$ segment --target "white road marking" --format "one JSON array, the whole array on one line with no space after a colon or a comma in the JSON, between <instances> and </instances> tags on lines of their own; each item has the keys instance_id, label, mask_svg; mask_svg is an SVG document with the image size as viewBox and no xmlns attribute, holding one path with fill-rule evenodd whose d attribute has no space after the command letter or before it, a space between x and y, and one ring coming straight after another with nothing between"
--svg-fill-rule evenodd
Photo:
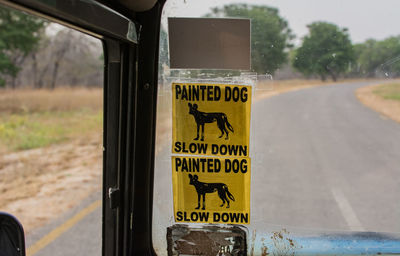
<instances>
[{"instance_id":1,"label":"white road marking","mask_svg":"<svg viewBox=\"0 0 400 256\"><path fill-rule=\"evenodd\" d=\"M335 200L339 207L339 208L351 231L365 231L365 230L354 211L349 202L343 193L340 189L332 188L331 191Z\"/></svg>"}]
</instances>

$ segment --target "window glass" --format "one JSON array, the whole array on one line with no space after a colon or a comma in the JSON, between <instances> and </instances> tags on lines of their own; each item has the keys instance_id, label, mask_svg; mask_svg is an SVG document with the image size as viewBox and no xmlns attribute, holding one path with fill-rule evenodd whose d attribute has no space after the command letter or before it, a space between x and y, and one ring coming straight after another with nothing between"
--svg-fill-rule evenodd
<instances>
[{"instance_id":1,"label":"window glass","mask_svg":"<svg viewBox=\"0 0 400 256\"><path fill-rule=\"evenodd\" d=\"M348 1L344 2L311 0L295 1L253 0L240 5L235 1L194 1L169 0L164 8L160 38L159 85L153 226L153 243L158 254L166 255L167 241L166 236L167 228L177 223L173 205L172 166L171 162L173 119L171 83L191 79L194 84L211 78L220 83L233 76L245 77L244 71L218 70L178 70L169 68L168 49L168 17L230 17L251 19L251 72L256 73L251 112L250 154L251 160L251 177L250 224L246 225L248 238L248 252L265 255L271 252L301 253L322 252L349 253L353 247L362 251L372 244L375 238L371 238L365 245L354 236L355 232L384 232L393 236L400 231L399 185L400 133L400 84L399 79L400 29L394 25L400 21L396 11L400 6L398 1ZM347 251L335 251L336 244L320 242L324 235L339 233L353 242ZM188 109L188 128L196 135L196 124ZM187 190L193 195L199 192L191 179L187 177ZM206 202L213 196L217 199L217 189L207 192ZM205 123L206 130L213 126L217 127L216 120ZM377 253L386 245L378 242L374 245ZM185 223L192 227L199 226L188 219ZM193 200L193 208L197 207L197 196ZM201 171L196 179L202 181Z\"/></svg>"},{"instance_id":2,"label":"window glass","mask_svg":"<svg viewBox=\"0 0 400 256\"><path fill-rule=\"evenodd\" d=\"M0 6L0 189L0 210L14 215L22 222L26 235L27 255L101 255L101 195L102 173L102 109L103 59L102 46L100 41L76 31L36 17Z\"/></svg>"}]
</instances>

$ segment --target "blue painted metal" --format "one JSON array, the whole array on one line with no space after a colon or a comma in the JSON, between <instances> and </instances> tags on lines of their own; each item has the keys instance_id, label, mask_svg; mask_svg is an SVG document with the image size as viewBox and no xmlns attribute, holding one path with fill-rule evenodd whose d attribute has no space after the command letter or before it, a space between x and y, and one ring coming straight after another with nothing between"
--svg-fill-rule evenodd
<instances>
[{"instance_id":1,"label":"blue painted metal","mask_svg":"<svg viewBox=\"0 0 400 256\"><path fill-rule=\"evenodd\" d=\"M318 237L298 238L296 240L302 247L297 254L307 255L314 254L333 255L331 254L349 255L394 254L400 254L400 235L396 236L378 233L368 232L363 232L361 233L343 234L323 235Z\"/></svg>"},{"instance_id":2,"label":"blue painted metal","mask_svg":"<svg viewBox=\"0 0 400 256\"><path fill-rule=\"evenodd\" d=\"M290 237L296 244L295 249L289 250L287 255L400 255L400 234L368 232L351 232L349 233L325 233L317 235L308 235L304 236L296 235L291 235ZM260 248L267 247L269 255L273 255L273 252L278 253L280 248L275 248L271 235L267 236L259 236L258 234L255 243L255 251L254 255L259 255Z\"/></svg>"}]
</instances>

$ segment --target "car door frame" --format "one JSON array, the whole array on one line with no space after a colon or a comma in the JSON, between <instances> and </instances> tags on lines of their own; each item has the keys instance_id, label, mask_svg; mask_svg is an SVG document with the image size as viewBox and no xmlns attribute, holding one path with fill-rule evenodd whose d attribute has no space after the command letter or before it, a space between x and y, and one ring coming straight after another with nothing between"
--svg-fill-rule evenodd
<instances>
[{"instance_id":1,"label":"car door frame","mask_svg":"<svg viewBox=\"0 0 400 256\"><path fill-rule=\"evenodd\" d=\"M103 158L102 255L106 256L135 255L155 255L152 243L152 216L156 117L157 99L158 67L159 37L161 14L165 0L158 0L152 9L142 12L134 12L115 2L107 1L81 0L54 0L50 1L38 0L0 0L0 3L50 20L72 28L101 39L103 43L104 57L104 91Z\"/></svg>"}]
</instances>

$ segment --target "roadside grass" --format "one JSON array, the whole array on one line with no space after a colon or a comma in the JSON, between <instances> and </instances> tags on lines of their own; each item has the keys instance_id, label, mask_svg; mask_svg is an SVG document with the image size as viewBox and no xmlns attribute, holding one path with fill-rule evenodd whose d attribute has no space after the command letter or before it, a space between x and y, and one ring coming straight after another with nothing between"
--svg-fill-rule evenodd
<instances>
[{"instance_id":1,"label":"roadside grass","mask_svg":"<svg viewBox=\"0 0 400 256\"><path fill-rule=\"evenodd\" d=\"M399 82L395 83L385 84L378 87L374 90L373 89L373 93L385 99L390 100L400 101L400 83Z\"/></svg>"},{"instance_id":2,"label":"roadside grass","mask_svg":"<svg viewBox=\"0 0 400 256\"><path fill-rule=\"evenodd\" d=\"M335 82L329 80L323 81L316 79L293 79L291 80L262 80L258 81L256 90L255 95L256 100L262 99L277 95L283 93L309 88L321 86L327 86L335 84L346 83L351 82L368 81L365 79L345 79L339 80Z\"/></svg>"},{"instance_id":3,"label":"roadside grass","mask_svg":"<svg viewBox=\"0 0 400 256\"><path fill-rule=\"evenodd\" d=\"M73 139L87 136L94 132L99 133L102 129L102 89L68 89L64 88L51 91L49 90L10 90L0 91L0 152L9 152L44 147Z\"/></svg>"},{"instance_id":4,"label":"roadside grass","mask_svg":"<svg viewBox=\"0 0 400 256\"><path fill-rule=\"evenodd\" d=\"M0 118L0 142L3 148L7 148L7 151L25 150L42 147L61 142L74 138L87 135L92 132L101 131L102 123L102 111L96 111L79 110L75 111L68 111L62 112L58 111L48 112L38 112L30 114L25 113L5 115Z\"/></svg>"},{"instance_id":5,"label":"roadside grass","mask_svg":"<svg viewBox=\"0 0 400 256\"><path fill-rule=\"evenodd\" d=\"M356 91L356 95L359 100L366 106L387 117L395 121L400 123L400 83L399 79L389 83L379 83L372 85L364 87L358 88Z\"/></svg>"},{"instance_id":6,"label":"roadside grass","mask_svg":"<svg viewBox=\"0 0 400 256\"><path fill-rule=\"evenodd\" d=\"M0 113L3 115L13 113L24 113L47 112L54 112L58 111L62 112L73 111L84 109L97 111L102 109L103 103L103 93L101 88L95 88L91 89L83 88L76 88L62 87L54 90L40 89L34 89L0 90Z\"/></svg>"}]
</instances>

